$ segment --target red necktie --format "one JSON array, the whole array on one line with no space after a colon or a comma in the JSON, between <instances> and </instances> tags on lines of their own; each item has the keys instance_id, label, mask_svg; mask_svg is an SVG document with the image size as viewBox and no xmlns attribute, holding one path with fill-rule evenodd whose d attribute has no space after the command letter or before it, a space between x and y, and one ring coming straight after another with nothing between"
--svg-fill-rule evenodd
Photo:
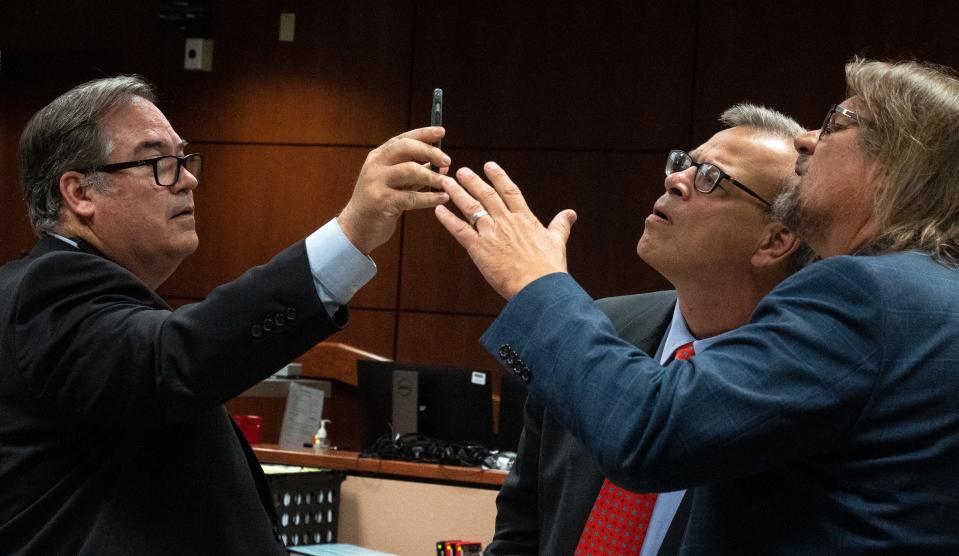
<instances>
[{"instance_id":1,"label":"red necktie","mask_svg":"<svg viewBox=\"0 0 959 556\"><path fill-rule=\"evenodd\" d=\"M646 535L647 529L658 494L639 494L616 486L606 479L601 487L577 545L576 556L584 556L614 554L639 554ZM676 349L674 359L685 360L695 355L692 341Z\"/></svg>"}]
</instances>

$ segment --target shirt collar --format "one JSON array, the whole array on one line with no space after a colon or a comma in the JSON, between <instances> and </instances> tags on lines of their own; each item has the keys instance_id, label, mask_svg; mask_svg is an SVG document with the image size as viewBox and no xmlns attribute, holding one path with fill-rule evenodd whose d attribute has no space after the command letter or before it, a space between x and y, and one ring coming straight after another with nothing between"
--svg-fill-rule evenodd
<instances>
[{"instance_id":1,"label":"shirt collar","mask_svg":"<svg viewBox=\"0 0 959 556\"><path fill-rule=\"evenodd\" d=\"M77 241L72 239L50 231L46 231L45 233L50 236L58 239L71 245L76 248L79 248Z\"/></svg>"},{"instance_id":2,"label":"shirt collar","mask_svg":"<svg viewBox=\"0 0 959 556\"><path fill-rule=\"evenodd\" d=\"M674 353L679 347L692 341L694 351L698 354L723 337L725 333L706 338L700 339L695 338L689 330L681 313L680 306L680 301L678 298L674 308L672 319L665 340L659 362L663 365L672 360Z\"/></svg>"}]
</instances>

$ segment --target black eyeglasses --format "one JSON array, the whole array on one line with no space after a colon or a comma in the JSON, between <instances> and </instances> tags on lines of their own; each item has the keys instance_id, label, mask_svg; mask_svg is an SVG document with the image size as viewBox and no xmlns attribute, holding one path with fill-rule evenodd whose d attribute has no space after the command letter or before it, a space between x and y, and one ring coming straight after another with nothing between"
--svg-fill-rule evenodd
<instances>
[{"instance_id":1,"label":"black eyeglasses","mask_svg":"<svg viewBox=\"0 0 959 556\"><path fill-rule=\"evenodd\" d=\"M196 152L181 157L170 155L141 160L116 163L91 168L87 171L115 172L124 169L145 166L152 166L155 182L161 187L171 187L178 182L181 168L185 167L198 181L202 170L202 156Z\"/></svg>"},{"instance_id":2,"label":"black eyeglasses","mask_svg":"<svg viewBox=\"0 0 959 556\"><path fill-rule=\"evenodd\" d=\"M819 140L824 136L849 127L852 125L860 125L863 121L856 113L837 104L833 104L829 109L823 122L819 136ZM844 116L855 123L848 125L837 125L836 118L837 115Z\"/></svg>"},{"instance_id":3,"label":"black eyeglasses","mask_svg":"<svg viewBox=\"0 0 959 556\"><path fill-rule=\"evenodd\" d=\"M686 170L691 167L696 167L697 171L694 180L694 186L696 190L704 194L710 194L719 186L721 180L726 179L749 195L763 203L768 207L772 204L740 182L735 179L714 164L696 162L687 152L680 150L673 150L668 154L665 170L666 176Z\"/></svg>"}]
</instances>

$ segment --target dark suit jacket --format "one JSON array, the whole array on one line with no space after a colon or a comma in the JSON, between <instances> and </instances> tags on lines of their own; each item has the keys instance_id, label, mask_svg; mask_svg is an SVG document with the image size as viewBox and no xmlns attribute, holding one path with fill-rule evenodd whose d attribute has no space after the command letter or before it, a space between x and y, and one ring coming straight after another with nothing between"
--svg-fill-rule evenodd
<instances>
[{"instance_id":1,"label":"dark suit jacket","mask_svg":"<svg viewBox=\"0 0 959 556\"><path fill-rule=\"evenodd\" d=\"M274 535L272 496L252 452L221 404L271 374L341 326L346 318L345 309L332 321L318 299L302 242L295 244L269 262L214 290L205 301L173 311L131 273L96 253L76 249L55 238L46 237L27 256L0 269L0 554L287 554Z\"/></svg>"},{"instance_id":2,"label":"dark suit jacket","mask_svg":"<svg viewBox=\"0 0 959 556\"><path fill-rule=\"evenodd\" d=\"M749 323L729 333L690 360L661 365L619 338L607 319L567 274L553 274L535 281L513 298L482 339L515 372L528 376L530 390L583 445L611 481L632 490L661 492L697 486L682 549L683 554L959 554L959 271L938 264L924 253L909 252L878 256L833 257L811 265L781 283L759 303Z\"/></svg>"},{"instance_id":3,"label":"dark suit jacket","mask_svg":"<svg viewBox=\"0 0 959 556\"><path fill-rule=\"evenodd\" d=\"M597 465L578 441L567 432L535 398L530 397L526 403L524 423L516 460L497 498L496 528L493 540L487 548L486 555L542 554L547 555L569 555L573 554L604 477ZM675 292L659 292L602 299L596 305L608 316L617 332L622 338L649 353L655 352L669 326L676 300Z\"/></svg>"}]
</instances>

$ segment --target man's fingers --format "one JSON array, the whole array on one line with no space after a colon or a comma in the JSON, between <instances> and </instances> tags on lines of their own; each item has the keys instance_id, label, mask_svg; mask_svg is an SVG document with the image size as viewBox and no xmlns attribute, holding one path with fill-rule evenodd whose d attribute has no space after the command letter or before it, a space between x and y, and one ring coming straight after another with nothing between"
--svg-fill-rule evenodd
<instances>
[{"instance_id":1,"label":"man's fingers","mask_svg":"<svg viewBox=\"0 0 959 556\"><path fill-rule=\"evenodd\" d=\"M435 143L444 137L446 129L441 126L430 126L426 127L413 129L400 134L387 141L387 143L397 140L406 138L413 139L426 143Z\"/></svg>"},{"instance_id":2,"label":"man's fingers","mask_svg":"<svg viewBox=\"0 0 959 556\"><path fill-rule=\"evenodd\" d=\"M570 235L572 226L575 222L577 218L576 214L572 209L567 209L560 212L553 218L548 227L549 230L559 234L564 244L567 243Z\"/></svg>"},{"instance_id":3,"label":"man's fingers","mask_svg":"<svg viewBox=\"0 0 959 556\"><path fill-rule=\"evenodd\" d=\"M395 190L412 190L416 191L431 190L441 191L441 183L444 178L443 174L432 171L427 167L415 162L408 162L387 167L383 179L388 187Z\"/></svg>"},{"instance_id":4,"label":"man's fingers","mask_svg":"<svg viewBox=\"0 0 959 556\"><path fill-rule=\"evenodd\" d=\"M417 130L413 130L389 140L371 153L375 157L380 158L383 164L391 165L410 161L423 162L428 162L437 167L449 166L452 160L441 150L429 144L442 137L423 131L436 130L442 130L442 128L422 128Z\"/></svg>"},{"instance_id":5,"label":"man's fingers","mask_svg":"<svg viewBox=\"0 0 959 556\"><path fill-rule=\"evenodd\" d=\"M485 209L495 218L505 215L508 211L505 205L496 190L485 182L483 179L467 167L463 167L456 171L456 176L463 187L471 196L479 202L481 206L473 211L481 209ZM464 214L473 214L469 213L464 212Z\"/></svg>"},{"instance_id":6,"label":"man's fingers","mask_svg":"<svg viewBox=\"0 0 959 556\"><path fill-rule=\"evenodd\" d=\"M444 192L419 192L411 191L401 195L401 199L406 199L401 208L404 210L412 210L416 209L429 208L444 204L450 200L449 195Z\"/></svg>"},{"instance_id":7,"label":"man's fingers","mask_svg":"<svg viewBox=\"0 0 959 556\"><path fill-rule=\"evenodd\" d=\"M450 198L462 214L468 218L472 215L484 209L483 205L469 194L461 185L451 178L444 178L442 181L442 186L445 192L448 193Z\"/></svg>"},{"instance_id":8,"label":"man's fingers","mask_svg":"<svg viewBox=\"0 0 959 556\"><path fill-rule=\"evenodd\" d=\"M433 170L434 166L430 163L421 163L423 167L435 172L437 172L442 175L448 175L450 170L450 166L439 167L435 170Z\"/></svg>"},{"instance_id":9,"label":"man's fingers","mask_svg":"<svg viewBox=\"0 0 959 556\"><path fill-rule=\"evenodd\" d=\"M469 250L477 238L477 233L474 229L444 206L438 204L434 211L438 220L463 247Z\"/></svg>"},{"instance_id":10,"label":"man's fingers","mask_svg":"<svg viewBox=\"0 0 959 556\"><path fill-rule=\"evenodd\" d=\"M499 165L491 161L484 164L484 171L507 208L512 212L529 212L528 206L519 188Z\"/></svg>"}]
</instances>

